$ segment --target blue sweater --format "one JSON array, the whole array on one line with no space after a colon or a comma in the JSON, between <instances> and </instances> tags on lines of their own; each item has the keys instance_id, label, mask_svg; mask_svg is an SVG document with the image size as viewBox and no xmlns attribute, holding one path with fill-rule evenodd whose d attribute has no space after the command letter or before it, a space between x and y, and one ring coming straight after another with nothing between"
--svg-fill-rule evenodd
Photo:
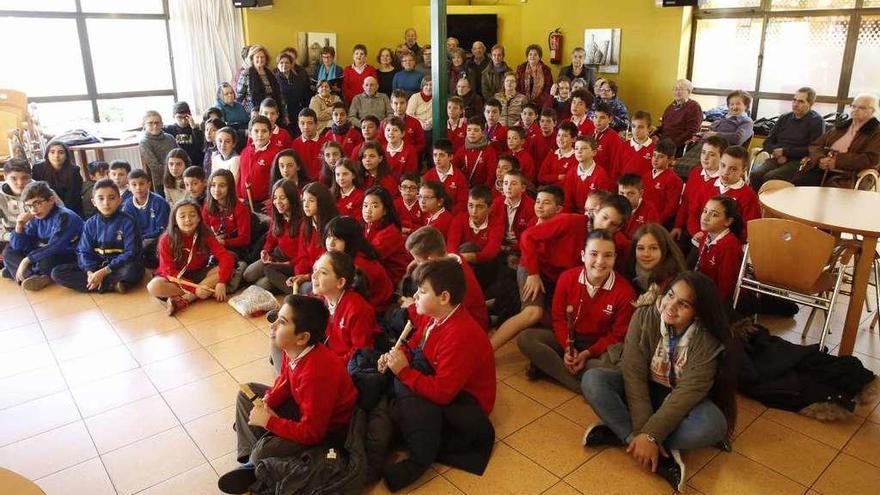
<instances>
[{"instance_id":1,"label":"blue sweater","mask_svg":"<svg viewBox=\"0 0 880 495\"><path fill-rule=\"evenodd\" d=\"M416 93L421 90L421 81L423 78L423 74L416 70L408 71L402 70L394 75L392 82L392 89L400 89L406 92L408 97L409 96Z\"/></svg>"},{"instance_id":2,"label":"blue sweater","mask_svg":"<svg viewBox=\"0 0 880 495\"><path fill-rule=\"evenodd\" d=\"M24 232L20 234L13 232L10 242L12 249L23 253L35 264L50 256L57 255L75 255L76 247L83 228L83 221L78 215L68 208L56 205L44 219L32 218L25 227Z\"/></svg>"},{"instance_id":3,"label":"blue sweater","mask_svg":"<svg viewBox=\"0 0 880 495\"><path fill-rule=\"evenodd\" d=\"M95 271L108 265L112 271L126 263L140 258L142 248L140 233L135 219L120 209L107 218L99 213L94 215L85 222L77 251L79 266L85 271Z\"/></svg>"},{"instance_id":4,"label":"blue sweater","mask_svg":"<svg viewBox=\"0 0 880 495\"><path fill-rule=\"evenodd\" d=\"M227 124L239 129L246 129L250 120L250 115L244 107L239 102L235 101L231 104L228 105L217 99L217 108L219 108L223 114L224 120Z\"/></svg>"},{"instance_id":5,"label":"blue sweater","mask_svg":"<svg viewBox=\"0 0 880 495\"><path fill-rule=\"evenodd\" d=\"M158 238L165 230L169 220L170 214L170 207L166 200L156 193L150 192L148 198L146 205L142 208L135 205L133 195L130 195L123 203L122 210L136 220L136 223L139 228L142 239L151 239Z\"/></svg>"}]
</instances>

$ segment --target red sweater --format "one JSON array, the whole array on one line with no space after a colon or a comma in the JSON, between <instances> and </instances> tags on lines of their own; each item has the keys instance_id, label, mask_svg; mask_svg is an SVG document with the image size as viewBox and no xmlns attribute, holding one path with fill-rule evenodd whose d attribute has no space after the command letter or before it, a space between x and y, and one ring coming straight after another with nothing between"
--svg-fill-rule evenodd
<instances>
[{"instance_id":1,"label":"red sweater","mask_svg":"<svg viewBox=\"0 0 880 495\"><path fill-rule=\"evenodd\" d=\"M334 353L323 344L318 343L306 355L301 357L295 368L291 370L289 356L284 352L280 373L271 389L266 392L264 399L266 405L273 409L277 408L287 400L292 399L300 409L300 419L296 421L275 416L269 418L266 429L279 437L304 445L316 445L322 442L329 431L345 431L348 427L357 401L357 391L347 371L346 366Z\"/></svg>"},{"instance_id":2,"label":"red sweater","mask_svg":"<svg viewBox=\"0 0 880 495\"><path fill-rule=\"evenodd\" d=\"M176 277L183 272L184 279L187 273L196 271L206 268L212 255L217 260L219 268L219 281L225 284L232 277L235 261L231 253L221 246L214 236L208 235L204 240L208 250L194 251L191 259L187 262L194 240L193 236L182 235L183 255L181 260L174 260L169 234L165 233L160 236L157 249L159 260L159 265L155 273L157 276L167 277L171 276ZM183 285L182 289L192 293L195 289Z\"/></svg>"},{"instance_id":3,"label":"red sweater","mask_svg":"<svg viewBox=\"0 0 880 495\"><path fill-rule=\"evenodd\" d=\"M568 213L560 213L551 219L527 228L520 239L520 246L522 253L520 261L530 275L539 274L550 280L554 280L564 271L582 263L581 256L588 231L588 217L582 214Z\"/></svg>"},{"instance_id":4,"label":"red sweater","mask_svg":"<svg viewBox=\"0 0 880 495\"><path fill-rule=\"evenodd\" d=\"M372 76L378 81L377 71L373 66L366 64L361 73L354 69L353 65L349 65L343 69L343 79L342 88L343 98L346 105L351 105L352 99L357 95L363 93L363 85L364 81L367 77Z\"/></svg>"},{"instance_id":5,"label":"red sweater","mask_svg":"<svg viewBox=\"0 0 880 495\"><path fill-rule=\"evenodd\" d=\"M500 155L509 151L507 147L507 129L502 123L498 123L493 126L484 128L484 133L492 147L495 149L496 153Z\"/></svg>"},{"instance_id":6,"label":"red sweater","mask_svg":"<svg viewBox=\"0 0 880 495\"><path fill-rule=\"evenodd\" d=\"M595 126L591 119L587 116L585 116L583 121L579 124L574 122L570 116L565 122L570 122L575 123L578 130L578 134L581 135L593 136L595 133Z\"/></svg>"},{"instance_id":7,"label":"red sweater","mask_svg":"<svg viewBox=\"0 0 880 495\"><path fill-rule=\"evenodd\" d=\"M542 164L546 157L557 149L556 136L556 129L548 136L544 136L539 127L539 130L529 138L527 148L533 158L536 165Z\"/></svg>"},{"instance_id":8,"label":"red sweater","mask_svg":"<svg viewBox=\"0 0 880 495\"><path fill-rule=\"evenodd\" d=\"M347 197L343 198L341 197L335 201L340 216L350 216L359 219L362 217L362 210L365 190L361 188L356 187Z\"/></svg>"},{"instance_id":9,"label":"red sweater","mask_svg":"<svg viewBox=\"0 0 880 495\"><path fill-rule=\"evenodd\" d=\"M463 148L466 140L467 123L466 119L462 119L455 125L451 124L447 119L447 138L453 143L454 153L456 153Z\"/></svg>"},{"instance_id":10,"label":"red sweater","mask_svg":"<svg viewBox=\"0 0 880 495\"><path fill-rule=\"evenodd\" d=\"M399 218L401 219L402 229L406 234L413 232L424 224L424 213L420 208L418 200L414 201L412 205L408 207L404 202L402 198L398 197L394 203Z\"/></svg>"},{"instance_id":11,"label":"red sweater","mask_svg":"<svg viewBox=\"0 0 880 495\"><path fill-rule=\"evenodd\" d=\"M674 227L686 229L688 234L692 235L700 231L700 216L704 204L700 202L702 195L702 191L706 186L717 179L714 177L705 178L703 174L703 168L700 166L695 166L691 171L683 190L681 197L681 201L676 215Z\"/></svg>"},{"instance_id":12,"label":"red sweater","mask_svg":"<svg viewBox=\"0 0 880 495\"><path fill-rule=\"evenodd\" d=\"M594 161L607 172L615 185L625 160L627 151L629 147L620 137L618 133L609 127L604 131L595 135L597 143L597 148L594 157Z\"/></svg>"},{"instance_id":13,"label":"red sweater","mask_svg":"<svg viewBox=\"0 0 880 495\"><path fill-rule=\"evenodd\" d=\"M409 115L405 115L401 117L404 121L405 127L403 134L403 140L414 148L418 155L424 150L425 144L425 133L419 120ZM384 135L385 119L380 122L379 136L380 142L384 145L388 145Z\"/></svg>"},{"instance_id":14,"label":"red sweater","mask_svg":"<svg viewBox=\"0 0 880 495\"><path fill-rule=\"evenodd\" d=\"M460 306L442 322L431 326L431 330L425 341L425 327L419 328L410 340L412 346L421 346L423 354L434 370L434 375L425 375L407 366L398 375L400 380L418 395L437 404L444 405L448 404L463 391L468 393L477 400L485 414L490 414L494 406L496 391L496 377L494 355L491 345L485 333L464 308Z\"/></svg>"},{"instance_id":15,"label":"red sweater","mask_svg":"<svg viewBox=\"0 0 880 495\"><path fill-rule=\"evenodd\" d=\"M391 194L392 198L397 198L400 196L398 184L392 176L388 175L383 177L377 181L376 178L369 174L365 173L363 190L365 191L375 186L380 186L386 189Z\"/></svg>"},{"instance_id":16,"label":"red sweater","mask_svg":"<svg viewBox=\"0 0 880 495\"><path fill-rule=\"evenodd\" d=\"M322 169L322 163L321 147L323 146L324 140L318 137L312 140L306 139L305 136L301 136L295 139L291 147L299 154L305 165L307 176L312 180L318 180Z\"/></svg>"},{"instance_id":17,"label":"red sweater","mask_svg":"<svg viewBox=\"0 0 880 495\"><path fill-rule=\"evenodd\" d=\"M485 227L476 231L470 226L470 217L466 211L457 215L453 221L446 242L447 250L461 253L460 248L465 243L475 244L479 249L476 253L476 263L482 263L493 261L499 254L504 233L504 224L499 217L489 214Z\"/></svg>"},{"instance_id":18,"label":"red sweater","mask_svg":"<svg viewBox=\"0 0 880 495\"><path fill-rule=\"evenodd\" d=\"M467 149L466 146L462 146L453 156L453 165L462 172L467 179L470 186L474 186L480 184L484 184L491 188L496 180L497 156L495 149L491 146L480 148Z\"/></svg>"},{"instance_id":19,"label":"red sweater","mask_svg":"<svg viewBox=\"0 0 880 495\"><path fill-rule=\"evenodd\" d=\"M649 201L653 203L659 212L661 223L674 220L680 204L682 195L683 183L673 169L664 169L655 178L652 171L648 176L647 180L644 183L644 197Z\"/></svg>"},{"instance_id":20,"label":"red sweater","mask_svg":"<svg viewBox=\"0 0 880 495\"><path fill-rule=\"evenodd\" d=\"M375 336L380 333L373 306L364 299L359 293L349 290L345 290L337 303L336 307L327 324L325 345L338 356L339 356L346 365L356 350L363 348L372 349L375 345Z\"/></svg>"},{"instance_id":21,"label":"red sweater","mask_svg":"<svg viewBox=\"0 0 880 495\"><path fill-rule=\"evenodd\" d=\"M732 232L728 232L711 246L707 245L708 234L700 239L698 260L696 266L696 270L704 274L715 282L720 294L723 299L732 299L743 256L742 245L739 239Z\"/></svg>"},{"instance_id":22,"label":"red sweater","mask_svg":"<svg viewBox=\"0 0 880 495\"><path fill-rule=\"evenodd\" d=\"M441 181L436 166L427 171L422 177L422 181L434 181L441 182L447 194L453 203L445 206L450 212L455 213L467 211L468 193L469 188L468 181L464 174L458 169L450 164L452 175L446 177L444 181Z\"/></svg>"},{"instance_id":23,"label":"red sweater","mask_svg":"<svg viewBox=\"0 0 880 495\"><path fill-rule=\"evenodd\" d=\"M317 259L326 252L323 233L313 229L310 240L306 240L305 230L305 226L309 219L305 219L301 227L300 232L297 238L297 257L293 260L294 268L294 273L298 275L312 273L312 268Z\"/></svg>"},{"instance_id":24,"label":"red sweater","mask_svg":"<svg viewBox=\"0 0 880 495\"><path fill-rule=\"evenodd\" d=\"M462 305L476 322L488 333L490 323L488 314L488 310L485 303L485 296L473 270L469 263L463 262L459 255L454 253L448 253L447 257L454 259L460 264L463 270L465 279L465 293L463 299ZM418 330L422 328L430 321L430 318L417 314L415 305L413 304L407 309L410 319Z\"/></svg>"},{"instance_id":25,"label":"red sweater","mask_svg":"<svg viewBox=\"0 0 880 495\"><path fill-rule=\"evenodd\" d=\"M224 246L229 249L247 248L251 243L251 218L249 209L240 201L236 201L232 210L228 215L222 213L216 214L212 214L207 207L207 202L202 207L202 217L204 222L215 236L224 238Z\"/></svg>"},{"instance_id":26,"label":"red sweater","mask_svg":"<svg viewBox=\"0 0 880 495\"><path fill-rule=\"evenodd\" d=\"M535 201L529 196L525 194L521 197L520 203L514 214L512 223L510 222L508 214L508 208L505 197L496 198L492 207L492 215L496 217L504 227L504 241L507 246L514 250L520 250L519 242L523 233L527 228L535 223L536 216L534 210L534 205Z\"/></svg>"},{"instance_id":27,"label":"red sweater","mask_svg":"<svg viewBox=\"0 0 880 495\"><path fill-rule=\"evenodd\" d=\"M425 212L425 226L431 225L440 231L444 236L445 239L448 235L454 217L445 207L435 218Z\"/></svg>"},{"instance_id":28,"label":"red sweater","mask_svg":"<svg viewBox=\"0 0 880 495\"><path fill-rule=\"evenodd\" d=\"M556 149L546 155L541 164L538 176L538 183L542 185L554 184L564 188L565 179L559 179L559 175L566 175L570 169L576 168L578 163L572 148L566 155L560 155L560 150Z\"/></svg>"},{"instance_id":29,"label":"red sweater","mask_svg":"<svg viewBox=\"0 0 880 495\"><path fill-rule=\"evenodd\" d=\"M512 155L516 157L520 165L520 169L525 175L532 184L537 184L537 168L533 159L529 152L524 149L521 149L515 152L511 152Z\"/></svg>"},{"instance_id":30,"label":"red sweater","mask_svg":"<svg viewBox=\"0 0 880 495\"><path fill-rule=\"evenodd\" d=\"M247 186L250 185L251 197L255 204L264 202L270 195L270 187L272 164L277 153L282 150L270 142L264 149L258 150L252 145L244 147L240 156L239 177L237 185L238 197L244 201L248 200Z\"/></svg>"},{"instance_id":31,"label":"red sweater","mask_svg":"<svg viewBox=\"0 0 880 495\"><path fill-rule=\"evenodd\" d=\"M358 254L355 258L354 263L356 267L362 271L369 284L369 302L376 312L380 313L385 311L389 304L394 288L390 278L385 269L378 260L366 258L363 254Z\"/></svg>"},{"instance_id":32,"label":"red sweater","mask_svg":"<svg viewBox=\"0 0 880 495\"><path fill-rule=\"evenodd\" d=\"M628 238L632 238L636 231L642 226L649 223L660 223L660 217L658 212L654 205L642 198L641 202L632 212L631 216L622 230Z\"/></svg>"},{"instance_id":33,"label":"red sweater","mask_svg":"<svg viewBox=\"0 0 880 495\"><path fill-rule=\"evenodd\" d=\"M565 194L565 205L567 211L583 214L585 201L591 192L597 189L606 190L613 193L617 191L615 183L608 175L604 169L594 162L593 170L589 176L583 181L578 174L578 164L569 169L563 187Z\"/></svg>"},{"instance_id":34,"label":"red sweater","mask_svg":"<svg viewBox=\"0 0 880 495\"><path fill-rule=\"evenodd\" d=\"M620 174L630 173L634 173L642 177L643 183L647 183L651 175L653 169L652 160L655 143L649 140L649 144L637 151L633 148L633 144L630 140L625 148L622 159L622 166Z\"/></svg>"},{"instance_id":35,"label":"red sweater","mask_svg":"<svg viewBox=\"0 0 880 495\"><path fill-rule=\"evenodd\" d=\"M359 144L363 143L363 138L359 128L354 126L350 126L347 131L341 134L337 134L333 132L332 127L323 135L323 142L332 141L337 142L343 148L343 156L350 156L352 152L359 148Z\"/></svg>"},{"instance_id":36,"label":"red sweater","mask_svg":"<svg viewBox=\"0 0 880 495\"><path fill-rule=\"evenodd\" d=\"M625 338L634 309L632 302L635 298L635 292L625 277L613 272L602 286L598 288L594 296L590 296L586 286L586 275L583 267L577 267L566 271L559 277L553 297L552 310L553 328L557 340L564 350L568 344L568 334L566 312L568 306L573 307L575 332L580 336L595 341L588 349L593 359L605 352L608 346L622 342Z\"/></svg>"},{"instance_id":37,"label":"red sweater","mask_svg":"<svg viewBox=\"0 0 880 495\"><path fill-rule=\"evenodd\" d=\"M386 225L378 225L366 223L365 228L365 236L377 252L394 286L396 286L402 278L406 271L406 269L412 259L408 251L406 251L404 244L404 238L398 227L390 223Z\"/></svg>"},{"instance_id":38,"label":"red sweater","mask_svg":"<svg viewBox=\"0 0 880 495\"><path fill-rule=\"evenodd\" d=\"M288 149L292 147L293 139L288 131L282 127L278 125L276 125L272 132L270 139L273 145L281 149Z\"/></svg>"},{"instance_id":39,"label":"red sweater","mask_svg":"<svg viewBox=\"0 0 880 495\"><path fill-rule=\"evenodd\" d=\"M273 220L267 233L263 248L263 250L271 255L276 247L290 260L295 260L297 255L298 235L290 236L287 221L282 227L282 232L280 236L274 235L274 220Z\"/></svg>"},{"instance_id":40,"label":"red sweater","mask_svg":"<svg viewBox=\"0 0 880 495\"><path fill-rule=\"evenodd\" d=\"M385 148L385 156L393 177L396 181L400 181L400 176L405 172L417 173L419 165L418 160L418 156L413 146L404 141L401 151L394 153L390 152L386 143Z\"/></svg>"}]
</instances>

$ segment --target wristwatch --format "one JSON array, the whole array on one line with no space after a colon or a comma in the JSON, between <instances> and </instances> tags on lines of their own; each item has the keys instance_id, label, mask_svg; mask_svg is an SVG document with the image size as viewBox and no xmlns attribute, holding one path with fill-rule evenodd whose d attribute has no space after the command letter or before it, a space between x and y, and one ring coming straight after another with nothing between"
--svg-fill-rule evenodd
<instances>
[{"instance_id":1,"label":"wristwatch","mask_svg":"<svg viewBox=\"0 0 880 495\"><path fill-rule=\"evenodd\" d=\"M646 437L651 443L658 444L658 442L655 437L654 437L651 435L646 433L645 435Z\"/></svg>"}]
</instances>

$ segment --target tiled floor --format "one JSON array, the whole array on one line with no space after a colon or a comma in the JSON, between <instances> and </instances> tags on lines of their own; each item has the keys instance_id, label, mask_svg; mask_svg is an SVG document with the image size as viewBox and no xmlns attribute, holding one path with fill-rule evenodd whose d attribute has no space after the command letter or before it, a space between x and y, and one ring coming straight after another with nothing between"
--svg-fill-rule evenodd
<instances>
[{"instance_id":1,"label":"tiled floor","mask_svg":"<svg viewBox=\"0 0 880 495\"><path fill-rule=\"evenodd\" d=\"M166 317L162 307L142 290L126 295L80 295L54 287L29 295L5 279L0 286L0 464L36 481L48 494L215 494L217 476L234 466L233 402L239 381L269 382L273 375L267 363L266 325L262 319L242 319L228 305L209 302L194 305L176 318ZM437 465L412 491L421 494L671 494L669 485L637 467L621 449L587 450L579 445L584 427L596 418L582 398L547 382L528 382L523 375L525 360L512 344L497 353L498 397L492 417L499 440L487 472L481 478ZM709 495L740 494L880 494L880 405L861 406L851 419L836 423L822 423L742 399L733 454L710 449L687 453L688 492ZM880 372L880 335L862 330L856 344L857 355L871 368ZM805 316L802 311L795 320L773 319L761 320L782 336L799 342ZM367 491L372 494L388 493L381 483ZM838 329L844 311L834 317ZM835 347L840 335L833 335L829 341ZM817 329L807 339L815 342Z\"/></svg>"}]
</instances>

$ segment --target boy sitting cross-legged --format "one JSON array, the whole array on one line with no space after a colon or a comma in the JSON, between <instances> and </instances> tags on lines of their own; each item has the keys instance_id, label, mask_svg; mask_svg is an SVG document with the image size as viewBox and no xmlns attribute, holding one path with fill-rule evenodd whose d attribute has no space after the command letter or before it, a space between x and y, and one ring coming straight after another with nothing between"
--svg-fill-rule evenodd
<instances>
[{"instance_id":1,"label":"boy sitting cross-legged","mask_svg":"<svg viewBox=\"0 0 880 495\"><path fill-rule=\"evenodd\" d=\"M157 247L158 239L165 230L169 222L170 208L167 202L159 195L151 191L151 185L148 173L141 169L135 169L129 175L129 184L132 195L123 203L122 210L136 220L141 238L144 263L146 268L155 269L158 265Z\"/></svg>"}]
</instances>

